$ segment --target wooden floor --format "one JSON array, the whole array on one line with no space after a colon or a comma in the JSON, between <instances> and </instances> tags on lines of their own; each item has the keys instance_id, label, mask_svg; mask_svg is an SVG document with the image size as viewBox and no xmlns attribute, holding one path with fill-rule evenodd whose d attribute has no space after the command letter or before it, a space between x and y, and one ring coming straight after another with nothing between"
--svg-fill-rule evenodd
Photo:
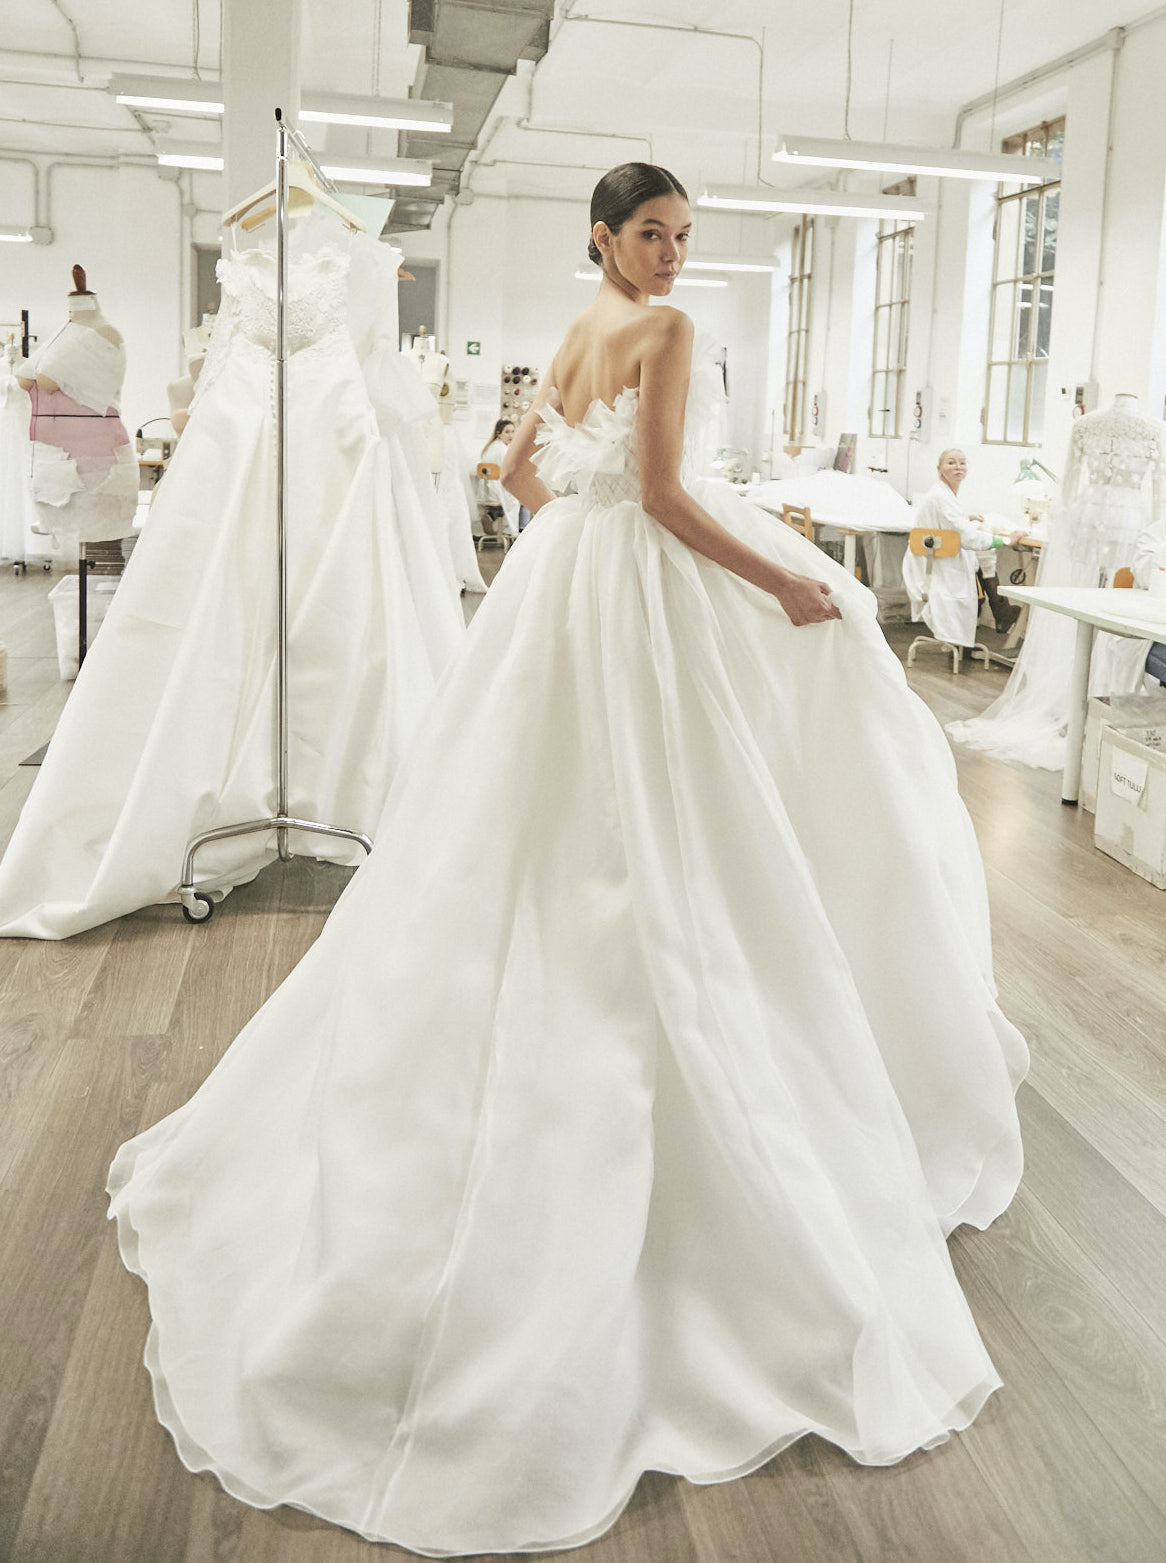
<instances>
[{"instance_id":1,"label":"wooden floor","mask_svg":"<svg viewBox=\"0 0 1166 1563\"><path fill-rule=\"evenodd\" d=\"M1166 1539L1166 897L1092 849L1089 815L1060 806L1057 778L960 752L961 781L987 859L1002 1005L1032 1043L1032 1076L1020 1094L1029 1168L1015 1205L988 1233L959 1233L951 1245L959 1275L1005 1385L969 1432L891 1469L860 1469L823 1442L807 1439L746 1480L705 1488L648 1475L615 1530L580 1555L598 1563L1164 1563ZM0 942L0 1560L33 1563L342 1563L402 1556L291 1511L255 1512L225 1496L211 1478L187 1475L154 1417L141 1358L148 1320L143 1286L122 1269L100 1191L117 1144L186 1100L243 1024L317 935L345 873L299 860L230 895L208 927L188 927L174 908L152 909L61 944ZM0 638L10 649L8 702L0 705L0 839L5 839L34 774L17 763L49 737L61 701L42 575L0 580ZM954 675L935 657L912 680L941 718L974 713L1003 681L1000 672Z\"/></svg>"}]
</instances>

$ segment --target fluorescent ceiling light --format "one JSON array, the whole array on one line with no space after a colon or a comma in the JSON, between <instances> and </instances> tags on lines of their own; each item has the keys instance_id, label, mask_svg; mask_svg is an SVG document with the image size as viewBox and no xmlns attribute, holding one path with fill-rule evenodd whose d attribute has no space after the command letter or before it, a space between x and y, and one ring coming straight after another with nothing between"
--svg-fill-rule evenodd
<instances>
[{"instance_id":1,"label":"fluorescent ceiling light","mask_svg":"<svg viewBox=\"0 0 1166 1563\"><path fill-rule=\"evenodd\" d=\"M781 190L762 187L707 186L699 197L698 206L707 209L733 210L763 214L780 213L885 218L898 217L911 220L919 220L929 215L930 209L925 203L914 198L877 195L861 195L817 189Z\"/></svg>"},{"instance_id":2,"label":"fluorescent ceiling light","mask_svg":"<svg viewBox=\"0 0 1166 1563\"><path fill-rule=\"evenodd\" d=\"M771 273L779 270L779 263L775 258L767 259L723 258L709 257L691 258L685 260L685 269L751 273Z\"/></svg>"},{"instance_id":3,"label":"fluorescent ceiling light","mask_svg":"<svg viewBox=\"0 0 1166 1563\"><path fill-rule=\"evenodd\" d=\"M158 149L156 153L157 163L162 166L203 171L223 171L224 159L221 153L216 153L208 147L196 145L188 146L167 145Z\"/></svg>"},{"instance_id":4,"label":"fluorescent ceiling light","mask_svg":"<svg viewBox=\"0 0 1166 1563\"><path fill-rule=\"evenodd\" d=\"M424 161L406 159L346 157L342 165L325 161L325 154L316 154L324 175L337 183L351 183L367 185L428 186L432 183L432 166Z\"/></svg>"},{"instance_id":5,"label":"fluorescent ceiling light","mask_svg":"<svg viewBox=\"0 0 1166 1563\"><path fill-rule=\"evenodd\" d=\"M417 160L348 157L342 165L334 165L320 159L323 173L337 184L429 186L433 177L429 163ZM221 171L224 166L224 156L211 145L195 143L182 144L161 142L156 153L157 162L161 166L212 172Z\"/></svg>"},{"instance_id":6,"label":"fluorescent ceiling light","mask_svg":"<svg viewBox=\"0 0 1166 1563\"><path fill-rule=\"evenodd\" d=\"M298 117L300 121L442 133L452 131L453 109L451 104L408 99L396 100L338 94L305 94Z\"/></svg>"},{"instance_id":7,"label":"fluorescent ceiling light","mask_svg":"<svg viewBox=\"0 0 1166 1563\"><path fill-rule=\"evenodd\" d=\"M222 115L225 108L221 84L179 78L113 75L108 86L117 102L133 107L199 115Z\"/></svg>"},{"instance_id":8,"label":"fluorescent ceiling light","mask_svg":"<svg viewBox=\"0 0 1166 1563\"><path fill-rule=\"evenodd\" d=\"M408 99L400 100L342 94L308 94L304 96L298 118L302 121L444 133L452 130L453 112L451 104ZM204 116L220 116L226 111L222 84L182 78L114 75L108 87L120 104L149 110Z\"/></svg>"},{"instance_id":9,"label":"fluorescent ceiling light","mask_svg":"<svg viewBox=\"0 0 1166 1563\"><path fill-rule=\"evenodd\" d=\"M29 243L33 242L33 234L29 228L12 225L0 225L0 242Z\"/></svg>"},{"instance_id":10,"label":"fluorescent ceiling light","mask_svg":"<svg viewBox=\"0 0 1166 1563\"><path fill-rule=\"evenodd\" d=\"M1042 183L1060 178L1060 166L1054 159L1012 154L997 154L888 145L789 135L782 139L773 155L774 161L790 165L843 168L867 171L1025 183Z\"/></svg>"},{"instance_id":11,"label":"fluorescent ceiling light","mask_svg":"<svg viewBox=\"0 0 1166 1563\"><path fill-rule=\"evenodd\" d=\"M709 288L723 288L728 286L728 282L723 279L703 279L679 277L675 281L674 286L689 286ZM594 282L601 280L602 274L599 270L579 267L574 274L575 279Z\"/></svg>"}]
</instances>

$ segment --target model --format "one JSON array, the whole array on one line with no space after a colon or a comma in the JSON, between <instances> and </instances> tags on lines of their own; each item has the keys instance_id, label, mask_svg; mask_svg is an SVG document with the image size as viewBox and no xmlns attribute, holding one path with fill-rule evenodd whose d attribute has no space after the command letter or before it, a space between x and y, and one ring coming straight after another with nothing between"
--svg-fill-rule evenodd
<instances>
[{"instance_id":1,"label":"model","mask_svg":"<svg viewBox=\"0 0 1166 1563\"><path fill-rule=\"evenodd\" d=\"M1027 1053L993 998L983 873L945 739L881 638L869 593L790 530L691 472L699 433L721 399L721 377L678 311L647 306L672 289L691 222L682 188L663 169L632 163L605 175L592 198L593 242L605 272L596 301L571 325L539 403L518 429L503 478L537 517L509 555L394 784L371 860L355 874L316 944L188 1104L120 1150L109 1183L125 1263L148 1280L153 1323L146 1352L160 1414L185 1462L253 1505L289 1504L429 1556L569 1548L601 1534L650 1468L710 1483L745 1473L810 1431L872 1465L894 1462L968 1424L999 1382L955 1278L943 1238L959 1221L986 1225L1009 1203L1022 1167L1013 1096Z\"/></svg>"}]
</instances>

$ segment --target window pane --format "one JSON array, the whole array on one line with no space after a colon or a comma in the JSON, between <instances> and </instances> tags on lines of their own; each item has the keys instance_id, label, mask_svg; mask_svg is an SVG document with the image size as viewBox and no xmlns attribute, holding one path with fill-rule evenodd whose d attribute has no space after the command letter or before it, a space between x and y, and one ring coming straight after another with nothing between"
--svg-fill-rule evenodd
<instances>
[{"instance_id":1,"label":"window pane","mask_svg":"<svg viewBox=\"0 0 1166 1563\"><path fill-rule=\"evenodd\" d=\"M875 319L874 360L876 367L881 370L888 365L889 315L889 308L877 310Z\"/></svg>"},{"instance_id":2,"label":"window pane","mask_svg":"<svg viewBox=\"0 0 1166 1563\"><path fill-rule=\"evenodd\" d=\"M871 434L876 437L884 437L886 433L887 409L887 377L881 373L876 373L873 378L870 418Z\"/></svg>"},{"instance_id":3,"label":"window pane","mask_svg":"<svg viewBox=\"0 0 1166 1563\"><path fill-rule=\"evenodd\" d=\"M904 373L900 371L891 378L888 388L887 400L889 408L889 413L887 423L887 434L897 437L901 433L902 422L901 418L903 393Z\"/></svg>"},{"instance_id":4,"label":"window pane","mask_svg":"<svg viewBox=\"0 0 1166 1563\"><path fill-rule=\"evenodd\" d=\"M881 243L878 250L878 267L876 297L876 304L881 305L888 303L892 295L892 266L889 248L894 241L888 240Z\"/></svg>"},{"instance_id":5,"label":"window pane","mask_svg":"<svg viewBox=\"0 0 1166 1563\"><path fill-rule=\"evenodd\" d=\"M1059 188L1045 192L1043 238L1040 269L1046 273L1054 270L1059 211Z\"/></svg>"},{"instance_id":6,"label":"window pane","mask_svg":"<svg viewBox=\"0 0 1166 1563\"><path fill-rule=\"evenodd\" d=\"M1004 415L1006 402L1008 365L995 365L989 372L985 434L987 440L1000 442L1004 437Z\"/></svg>"},{"instance_id":7,"label":"window pane","mask_svg":"<svg viewBox=\"0 0 1166 1563\"><path fill-rule=\"evenodd\" d=\"M1031 386L1029 424L1027 434L1029 443L1040 444L1043 438L1045 397L1047 382L1048 364L1046 360L1041 360L1034 363L1031 370Z\"/></svg>"},{"instance_id":8,"label":"window pane","mask_svg":"<svg viewBox=\"0 0 1166 1563\"><path fill-rule=\"evenodd\" d=\"M1018 257L1018 240L1019 200L1004 200L998 208L996 275L997 279L1008 279L1017 275Z\"/></svg>"},{"instance_id":9,"label":"window pane","mask_svg":"<svg viewBox=\"0 0 1166 1563\"><path fill-rule=\"evenodd\" d=\"M1005 440L1010 443L1023 443L1025 433L1024 422L1028 373L1027 366L1023 364L1012 365L1009 378Z\"/></svg>"},{"instance_id":10,"label":"window pane","mask_svg":"<svg viewBox=\"0 0 1166 1563\"><path fill-rule=\"evenodd\" d=\"M1037 329L1034 350L1036 357L1043 359L1048 357L1050 343L1053 296L1053 283L1049 280L1044 280L1039 284Z\"/></svg>"},{"instance_id":11,"label":"window pane","mask_svg":"<svg viewBox=\"0 0 1166 1563\"><path fill-rule=\"evenodd\" d=\"M907 356L909 309L906 302L899 307L898 327L895 340L892 345L893 361L895 367L899 369L905 368Z\"/></svg>"},{"instance_id":12,"label":"window pane","mask_svg":"<svg viewBox=\"0 0 1166 1563\"><path fill-rule=\"evenodd\" d=\"M1039 194L1034 193L1022 198L1023 217L1022 261L1021 272L1026 275L1031 274L1036 268L1036 259L1041 202Z\"/></svg>"},{"instance_id":13,"label":"window pane","mask_svg":"<svg viewBox=\"0 0 1166 1563\"><path fill-rule=\"evenodd\" d=\"M1034 290L1032 282L1021 282L1017 287L1015 326L1012 349L1010 356L1016 359L1024 358L1030 355L1030 349L1032 322L1033 294Z\"/></svg>"},{"instance_id":14,"label":"window pane","mask_svg":"<svg viewBox=\"0 0 1166 1563\"><path fill-rule=\"evenodd\" d=\"M993 291L993 313L990 361L1006 360L1012 357L1011 347L1013 336L1015 301L1015 284L1007 283L996 287Z\"/></svg>"},{"instance_id":15,"label":"window pane","mask_svg":"<svg viewBox=\"0 0 1166 1563\"><path fill-rule=\"evenodd\" d=\"M914 229L910 228L902 235L900 258L900 299L907 300L910 296L911 274L912 267L914 240Z\"/></svg>"}]
</instances>

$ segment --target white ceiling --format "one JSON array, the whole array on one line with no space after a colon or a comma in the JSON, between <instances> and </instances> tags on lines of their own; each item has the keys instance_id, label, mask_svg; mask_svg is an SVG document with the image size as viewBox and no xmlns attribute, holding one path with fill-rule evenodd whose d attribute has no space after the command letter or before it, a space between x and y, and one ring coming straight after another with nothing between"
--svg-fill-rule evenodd
<instances>
[{"instance_id":1,"label":"white ceiling","mask_svg":"<svg viewBox=\"0 0 1166 1563\"><path fill-rule=\"evenodd\" d=\"M670 166L688 183L753 180L757 171L757 131L761 123L767 175L773 139L784 129L835 136L843 134L848 0L796 5L783 0L655 0L563 0L546 59L509 82L486 129L470 179L475 192L586 195L599 171L624 158L649 156ZM195 18L200 26L199 67L210 77L219 73L220 0L0 0L0 152L148 156L157 131L194 140L193 121L138 120L103 90L111 70L195 70ZM953 0L910 6L899 0L854 0L853 65L849 129L858 138L900 141L949 141L959 105L993 90L1000 0ZM302 0L304 88L404 96L416 75L420 52L406 43L407 0ZM1000 76L1006 82L1149 12L1139 0L1005 0ZM75 24L81 57L75 58L73 33L60 7ZM372 59L379 14L380 70ZM764 34L764 67L759 118L759 68ZM255 6L275 0L227 0Z\"/></svg>"}]
</instances>

